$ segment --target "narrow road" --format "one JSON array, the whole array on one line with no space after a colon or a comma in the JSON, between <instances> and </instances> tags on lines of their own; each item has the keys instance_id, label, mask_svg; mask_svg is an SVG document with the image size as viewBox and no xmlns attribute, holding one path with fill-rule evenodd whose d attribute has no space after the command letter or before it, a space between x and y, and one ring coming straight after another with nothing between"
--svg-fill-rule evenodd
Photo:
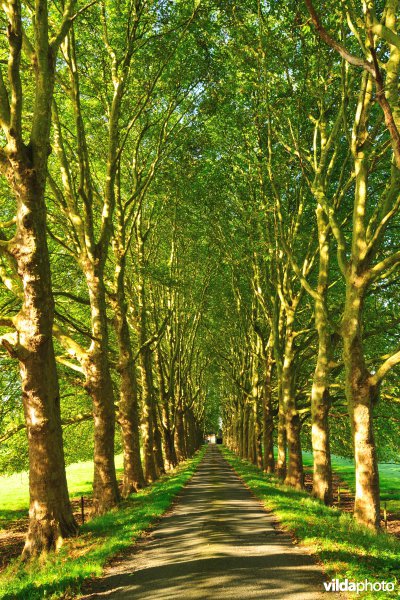
<instances>
[{"instance_id":1,"label":"narrow road","mask_svg":"<svg viewBox=\"0 0 400 600\"><path fill-rule=\"evenodd\" d=\"M318 600L325 596L322 570L305 551L295 546L288 535L274 528L273 520L253 497L223 458L217 446L211 445L208 449L196 473L184 490L176 506L160 523L133 553L108 569L104 577L94 582L87 599L111 598L116 599L164 600L247 599Z\"/></svg>"}]
</instances>

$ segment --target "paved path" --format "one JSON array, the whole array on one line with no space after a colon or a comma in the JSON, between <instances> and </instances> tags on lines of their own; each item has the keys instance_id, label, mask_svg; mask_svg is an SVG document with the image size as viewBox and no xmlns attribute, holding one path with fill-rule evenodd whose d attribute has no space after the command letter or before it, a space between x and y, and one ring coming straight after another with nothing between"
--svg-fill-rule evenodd
<instances>
[{"instance_id":1,"label":"paved path","mask_svg":"<svg viewBox=\"0 0 400 600\"><path fill-rule=\"evenodd\" d=\"M246 599L319 600L328 596L324 593L322 570L306 552L293 544L289 536L274 528L273 520L253 497L223 458L217 446L209 446L197 472L183 491L179 501L174 508L132 554L108 569L104 577L94 582L88 599L110 598L115 599L165 600Z\"/></svg>"}]
</instances>

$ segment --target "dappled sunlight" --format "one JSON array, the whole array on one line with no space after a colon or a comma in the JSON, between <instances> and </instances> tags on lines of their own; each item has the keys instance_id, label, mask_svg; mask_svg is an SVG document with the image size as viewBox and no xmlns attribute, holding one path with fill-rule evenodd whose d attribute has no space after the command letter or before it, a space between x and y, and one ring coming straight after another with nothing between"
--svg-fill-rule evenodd
<instances>
[{"instance_id":1,"label":"dappled sunlight","mask_svg":"<svg viewBox=\"0 0 400 600\"><path fill-rule=\"evenodd\" d=\"M94 587L94 593L87 598L109 597L114 598L193 598L204 599L210 593L219 598L231 598L235 595L251 598L265 598L268 589L268 598L300 598L313 600L317 598L322 587L322 573L309 555L294 546L290 536L275 527L273 518L264 511L261 503L252 496L225 461L216 447L210 446L203 461L187 487L175 509L165 517L151 535L144 539L130 557L118 561Z\"/></svg>"}]
</instances>

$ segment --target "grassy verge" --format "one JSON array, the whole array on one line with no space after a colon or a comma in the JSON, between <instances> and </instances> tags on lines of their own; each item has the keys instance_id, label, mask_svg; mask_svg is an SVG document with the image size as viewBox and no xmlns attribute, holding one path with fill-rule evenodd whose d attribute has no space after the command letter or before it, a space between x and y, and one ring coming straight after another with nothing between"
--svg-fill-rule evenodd
<instances>
[{"instance_id":1,"label":"grassy verge","mask_svg":"<svg viewBox=\"0 0 400 600\"><path fill-rule=\"evenodd\" d=\"M182 464L173 472L137 494L131 496L119 509L92 520L83 526L79 537L66 541L59 553L49 555L45 558L35 559L26 564L17 559L10 564L0 575L0 599L38 600L45 598L76 598L84 579L101 575L105 563L112 557L127 548L169 508L174 498L191 477L203 455L203 449L191 459Z\"/></svg>"},{"instance_id":2,"label":"grassy verge","mask_svg":"<svg viewBox=\"0 0 400 600\"><path fill-rule=\"evenodd\" d=\"M379 463L380 489L380 493L381 503L386 502L388 511L394 513L400 512L400 464ZM332 466L333 470L343 481L347 483L350 489L355 492L355 479L354 460L332 456ZM312 453L307 452L303 452L303 461L305 466L312 467L313 463Z\"/></svg>"},{"instance_id":3,"label":"grassy verge","mask_svg":"<svg viewBox=\"0 0 400 600\"><path fill-rule=\"evenodd\" d=\"M376 534L356 524L351 515L325 506L305 493L296 491L280 484L274 476L266 475L253 465L240 459L224 447L223 450L224 456L248 486L267 508L273 511L284 528L292 533L300 543L307 544L322 562L329 579L335 578L361 582L367 579L372 582L377 581L397 581L396 589L400 582L400 541L384 533ZM354 594L347 596L366 600L381 598L398 598L398 588L394 593L386 592L371 592Z\"/></svg>"}]
</instances>

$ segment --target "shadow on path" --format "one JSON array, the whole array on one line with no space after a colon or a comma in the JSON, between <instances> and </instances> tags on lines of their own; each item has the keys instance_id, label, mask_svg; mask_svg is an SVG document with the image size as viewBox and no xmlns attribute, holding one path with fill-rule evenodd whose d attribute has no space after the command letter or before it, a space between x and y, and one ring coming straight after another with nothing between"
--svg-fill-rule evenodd
<instances>
[{"instance_id":1,"label":"shadow on path","mask_svg":"<svg viewBox=\"0 0 400 600\"><path fill-rule=\"evenodd\" d=\"M176 506L145 540L133 547L133 552L108 568L104 577L91 583L91 592L85 599L111 598L125 600L131 599L150 600L203 600L209 597L216 599L255 598L261 599L316 600L325 597L322 570L305 551L295 546L288 535L274 528L273 520L245 487L222 456L217 446L210 445L194 476L184 490Z\"/></svg>"}]
</instances>

